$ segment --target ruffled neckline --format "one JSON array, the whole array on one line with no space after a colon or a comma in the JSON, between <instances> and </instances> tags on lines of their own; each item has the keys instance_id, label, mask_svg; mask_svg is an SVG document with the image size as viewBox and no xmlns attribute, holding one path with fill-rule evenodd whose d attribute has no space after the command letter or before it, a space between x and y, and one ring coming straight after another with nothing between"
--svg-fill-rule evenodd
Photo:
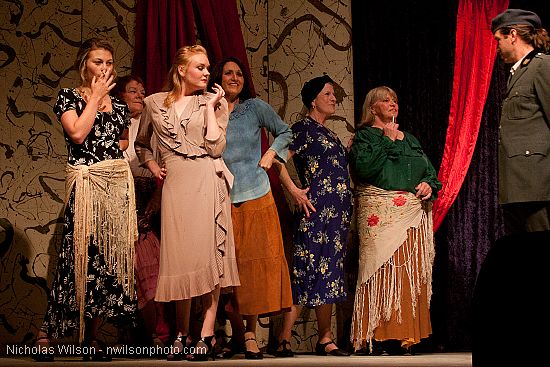
<instances>
[{"instance_id":1,"label":"ruffled neckline","mask_svg":"<svg viewBox=\"0 0 550 367\"><path fill-rule=\"evenodd\" d=\"M173 104L167 107L163 104L169 92L165 92L155 94L150 97L157 106L163 121L163 126L169 138L167 142L164 138L163 141L173 150L179 153L189 156L198 156L206 154L204 147L198 146L185 137L187 134L187 128L192 116L200 110L213 95L209 93L194 95L191 101L187 104L179 117L177 115Z\"/></svg>"}]
</instances>

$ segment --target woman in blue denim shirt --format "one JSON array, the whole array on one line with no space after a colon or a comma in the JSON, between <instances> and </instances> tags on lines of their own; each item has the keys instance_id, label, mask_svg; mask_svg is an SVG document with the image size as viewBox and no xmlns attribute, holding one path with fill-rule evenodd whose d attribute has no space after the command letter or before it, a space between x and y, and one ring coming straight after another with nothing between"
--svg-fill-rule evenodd
<instances>
[{"instance_id":1,"label":"woman in blue denim shirt","mask_svg":"<svg viewBox=\"0 0 550 367\"><path fill-rule=\"evenodd\" d=\"M231 192L232 212L237 260L241 283L241 287L236 287L232 298L233 316L240 314L247 324L244 331L245 349L245 359L259 359L263 358L256 341L255 334L258 315L274 314L289 309L292 305L292 298L290 280L276 205L272 195L267 172L275 159L285 162L288 155L288 148L292 135L290 128L267 103L257 98L252 98L249 87L250 82L243 72L244 68L239 60L230 56L217 64L211 75L210 84L219 83L224 90L230 113L226 148L223 154L224 161L234 176L234 184ZM274 136L274 140L268 150L262 156L261 149L261 137L263 127ZM233 330L234 337L239 334L239 330Z\"/></svg>"}]
</instances>

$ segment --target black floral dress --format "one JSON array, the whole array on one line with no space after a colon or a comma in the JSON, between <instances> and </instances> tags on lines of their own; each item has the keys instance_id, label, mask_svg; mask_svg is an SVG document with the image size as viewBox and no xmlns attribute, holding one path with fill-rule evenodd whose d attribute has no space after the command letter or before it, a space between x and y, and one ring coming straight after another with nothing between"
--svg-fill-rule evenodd
<instances>
[{"instance_id":1,"label":"black floral dress","mask_svg":"<svg viewBox=\"0 0 550 367\"><path fill-rule=\"evenodd\" d=\"M45 318L41 330L55 338L70 336L74 330L78 329L79 309L76 300L73 236L74 220L74 205L75 195L73 190L64 213L64 221L61 246ZM137 306L136 301L124 294L122 286L114 275L108 270L103 255L98 252L98 248L94 238L90 238L88 249L88 272L86 294L85 319L100 317L118 326L134 325ZM72 142L66 133L64 134L68 150L68 163L75 165L89 165L108 159L123 159L123 154L118 145L119 138L124 130L129 124L129 109L125 103L111 97L112 112L97 112L93 127L83 143L79 145ZM76 89L62 89L59 93L56 103L53 109L59 120L64 112L74 109L79 116L87 105Z\"/></svg>"},{"instance_id":2,"label":"black floral dress","mask_svg":"<svg viewBox=\"0 0 550 367\"><path fill-rule=\"evenodd\" d=\"M347 240L352 212L352 197L347 166L347 151L336 135L327 128L308 117L292 125L293 139L288 148L296 153L293 158L302 187L309 187L308 197L317 211L311 213L309 218L300 212L294 234L294 252L292 278L292 288L294 303L301 305L311 307L340 302L346 299L344 264Z\"/></svg>"}]
</instances>

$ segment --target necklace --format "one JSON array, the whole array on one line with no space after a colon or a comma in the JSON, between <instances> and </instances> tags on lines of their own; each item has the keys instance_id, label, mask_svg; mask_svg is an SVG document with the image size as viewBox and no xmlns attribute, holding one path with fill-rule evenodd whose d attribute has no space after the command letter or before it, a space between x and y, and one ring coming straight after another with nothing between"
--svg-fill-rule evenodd
<instances>
[{"instance_id":1,"label":"necklace","mask_svg":"<svg viewBox=\"0 0 550 367\"><path fill-rule=\"evenodd\" d=\"M76 89L81 96L87 104L89 102L90 96L87 92L86 90L85 90L81 87L77 87ZM107 105L108 104L104 103L103 104L104 98L101 98L99 101L97 110L101 112L102 112L106 109Z\"/></svg>"}]
</instances>

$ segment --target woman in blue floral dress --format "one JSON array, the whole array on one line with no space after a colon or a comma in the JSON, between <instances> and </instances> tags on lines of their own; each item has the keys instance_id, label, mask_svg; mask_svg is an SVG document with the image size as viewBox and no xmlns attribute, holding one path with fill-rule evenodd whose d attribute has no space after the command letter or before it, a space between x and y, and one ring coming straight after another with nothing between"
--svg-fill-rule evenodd
<instances>
[{"instance_id":1,"label":"woman in blue floral dress","mask_svg":"<svg viewBox=\"0 0 550 367\"><path fill-rule=\"evenodd\" d=\"M76 88L65 88L60 91L53 109L63 127L68 154L65 209L62 241L53 282L44 321L36 342L37 352L32 356L39 361L53 361L53 349L49 344L49 337L59 338L71 335L75 329L79 329L79 341L89 347L84 359L109 360L96 339L100 319L109 320L116 325L129 324L135 321L136 307L133 279L133 249L137 234L133 181L129 165L123 157L123 151L128 145L129 110L127 104L108 95L114 84L113 54L114 49L108 41L96 38L85 41L79 49L76 64L81 77L81 85Z\"/></svg>"},{"instance_id":2,"label":"woman in blue floral dress","mask_svg":"<svg viewBox=\"0 0 550 367\"><path fill-rule=\"evenodd\" d=\"M331 330L332 304L346 300L346 292L344 282L344 260L352 210L352 197L347 166L347 151L336 135L324 125L328 117L335 113L336 101L332 79L325 75L306 82L301 92L303 103L309 111L306 117L292 126L293 140L289 146L289 155L293 156L302 189L296 187L285 169L281 169L281 181L293 198L300 211L294 236L294 260L292 274L292 286L294 305L314 307L317 315L319 337L316 347L316 354L342 356L349 355L338 348L334 342ZM297 316L297 311L293 310L285 320L282 333L279 339L279 351L286 350L292 326Z\"/></svg>"}]
</instances>

